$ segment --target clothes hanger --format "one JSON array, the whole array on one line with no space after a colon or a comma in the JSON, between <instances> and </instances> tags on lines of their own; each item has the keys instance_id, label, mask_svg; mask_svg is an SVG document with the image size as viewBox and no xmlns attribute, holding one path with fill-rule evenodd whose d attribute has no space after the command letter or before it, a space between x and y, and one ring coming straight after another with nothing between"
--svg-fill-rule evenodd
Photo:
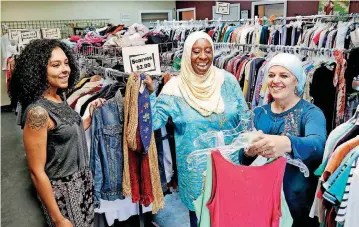
<instances>
[{"instance_id":1,"label":"clothes hanger","mask_svg":"<svg viewBox=\"0 0 359 227\"><path fill-rule=\"evenodd\" d=\"M355 125L359 126L359 106L358 104L355 114L354 112L354 116L352 118Z\"/></svg>"},{"instance_id":2,"label":"clothes hanger","mask_svg":"<svg viewBox=\"0 0 359 227\"><path fill-rule=\"evenodd\" d=\"M195 147L201 144L205 144L207 145L213 143L213 138L215 142L215 147L203 149L196 150L189 154L187 158L188 168L189 170L200 168L205 163L207 159L207 155L211 154L215 150L219 150L226 159L230 160L230 155L236 152L249 146L256 135L257 131L244 130L239 132L238 132L235 138L231 144L225 146L225 138L230 139L234 135L225 135L226 131L212 132L206 133L200 137L200 139L207 138L203 141L199 141L197 137L194 143ZM307 166L299 159L292 159L287 153L282 156L287 159L287 163L298 167L305 177L309 177L309 170ZM238 130L239 125L235 128Z\"/></svg>"},{"instance_id":3,"label":"clothes hanger","mask_svg":"<svg viewBox=\"0 0 359 227\"><path fill-rule=\"evenodd\" d=\"M192 152L187 158L187 162L189 163L189 168L195 168L200 166L201 162L206 162L206 156L210 154L215 150L219 150L225 157L233 153L249 146L256 135L258 133L254 127L254 113L251 109L246 112L247 117L246 119L242 119L239 123L235 128L230 130L214 131L208 132L197 137L194 141L194 147L201 147L204 145L210 147L211 141L215 141L215 147L210 148L202 149L197 150ZM309 177L309 170L305 164L299 159L293 159L287 154L283 155L287 159L287 163L298 167L305 177ZM225 145L225 140L230 141L230 145ZM264 108L259 106L258 108ZM267 113L265 109L263 110Z\"/></svg>"},{"instance_id":4,"label":"clothes hanger","mask_svg":"<svg viewBox=\"0 0 359 227\"><path fill-rule=\"evenodd\" d=\"M232 129L228 130L224 130L220 131L223 135L223 136L230 137L237 136L243 132L243 128L247 130L247 132L249 132L253 131L253 121L254 115L253 111L248 110L246 113L249 113L247 119L242 119L236 127ZM195 147L199 147L206 141L210 140L214 138L217 138L217 135L218 131L210 131L199 136L195 139L193 143Z\"/></svg>"}]
</instances>

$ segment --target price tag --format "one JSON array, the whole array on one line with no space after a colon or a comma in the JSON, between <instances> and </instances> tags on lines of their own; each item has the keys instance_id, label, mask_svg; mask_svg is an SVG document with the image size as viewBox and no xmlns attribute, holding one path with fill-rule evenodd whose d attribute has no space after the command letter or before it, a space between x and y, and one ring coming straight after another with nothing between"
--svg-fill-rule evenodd
<instances>
[{"instance_id":1,"label":"price tag","mask_svg":"<svg viewBox=\"0 0 359 227\"><path fill-rule=\"evenodd\" d=\"M40 39L41 38L40 31L39 29L34 30L22 31L20 31L21 34L20 39L20 43L24 44L28 44L31 40L38 39Z\"/></svg>"},{"instance_id":2,"label":"price tag","mask_svg":"<svg viewBox=\"0 0 359 227\"><path fill-rule=\"evenodd\" d=\"M42 37L46 39L61 39L61 32L59 28L43 28L41 29L42 35Z\"/></svg>"},{"instance_id":3,"label":"price tag","mask_svg":"<svg viewBox=\"0 0 359 227\"><path fill-rule=\"evenodd\" d=\"M158 45L147 45L143 46L127 47L122 49L125 72L129 73L134 72L145 72L151 75L157 75L161 73L159 57Z\"/></svg>"},{"instance_id":4,"label":"price tag","mask_svg":"<svg viewBox=\"0 0 359 227\"><path fill-rule=\"evenodd\" d=\"M216 2L216 14L218 14L229 15L230 13L230 3L220 2Z\"/></svg>"}]
</instances>

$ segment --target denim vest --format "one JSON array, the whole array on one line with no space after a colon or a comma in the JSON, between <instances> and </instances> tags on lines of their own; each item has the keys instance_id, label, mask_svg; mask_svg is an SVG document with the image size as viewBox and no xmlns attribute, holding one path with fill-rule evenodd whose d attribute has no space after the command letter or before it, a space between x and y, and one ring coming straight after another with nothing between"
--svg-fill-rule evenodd
<instances>
[{"instance_id":1,"label":"denim vest","mask_svg":"<svg viewBox=\"0 0 359 227\"><path fill-rule=\"evenodd\" d=\"M101 108L94 111L92 119L92 139L90 160L90 164L94 179L95 207L99 207L99 199L112 201L118 199L124 199L122 192L123 155L122 145L123 131L123 98L119 89L114 98L107 101Z\"/></svg>"}]
</instances>

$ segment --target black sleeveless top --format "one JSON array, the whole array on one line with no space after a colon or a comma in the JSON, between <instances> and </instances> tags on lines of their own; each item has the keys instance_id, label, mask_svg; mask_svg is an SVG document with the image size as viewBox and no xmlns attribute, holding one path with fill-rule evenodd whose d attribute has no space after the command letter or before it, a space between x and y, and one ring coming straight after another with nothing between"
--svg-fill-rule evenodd
<instances>
[{"instance_id":1,"label":"black sleeveless top","mask_svg":"<svg viewBox=\"0 0 359 227\"><path fill-rule=\"evenodd\" d=\"M47 157L45 167L45 171L50 179L56 179L68 176L87 167L89 162L88 152L83 123L80 115L71 108L65 101L58 103L42 98L28 106L24 113L22 124L24 126L26 120L26 116L29 110L37 106L44 108L48 113L50 117L56 124L55 128L49 131L47 137Z\"/></svg>"}]
</instances>

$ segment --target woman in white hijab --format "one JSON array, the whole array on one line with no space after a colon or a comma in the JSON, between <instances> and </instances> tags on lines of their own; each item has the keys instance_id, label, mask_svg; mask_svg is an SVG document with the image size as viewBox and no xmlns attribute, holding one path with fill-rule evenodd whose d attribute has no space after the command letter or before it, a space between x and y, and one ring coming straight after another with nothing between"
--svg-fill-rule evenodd
<instances>
[{"instance_id":1,"label":"woman in white hijab","mask_svg":"<svg viewBox=\"0 0 359 227\"><path fill-rule=\"evenodd\" d=\"M148 89L153 94L150 96L153 119L152 119L154 130L163 127L170 116L175 125L175 137L179 187L180 196L182 201L190 211L191 226L197 226L193 203L201 193L203 177L202 171L189 169L187 159L188 155L195 150L203 148L204 147L194 146L193 141L199 136L210 131L219 131L231 129L237 127L242 119L247 118L247 112L248 108L237 80L232 74L213 66L214 48L210 36L203 32L195 32L190 35L185 42L180 75L171 79L163 88L159 96L156 98L152 81L149 76L145 81ZM205 169L206 164L204 163L202 170Z\"/></svg>"}]
</instances>

